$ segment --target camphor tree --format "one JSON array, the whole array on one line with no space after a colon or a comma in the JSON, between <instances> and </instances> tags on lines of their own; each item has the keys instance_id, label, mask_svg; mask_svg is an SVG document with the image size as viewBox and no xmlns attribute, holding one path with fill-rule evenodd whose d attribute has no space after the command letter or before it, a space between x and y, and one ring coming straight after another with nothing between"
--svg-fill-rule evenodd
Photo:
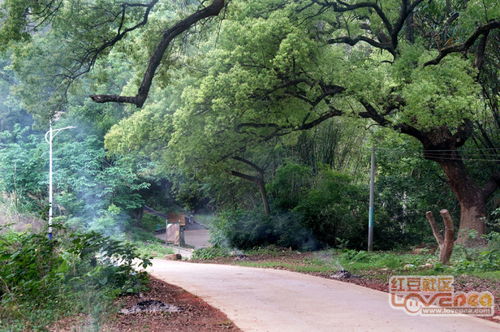
<instances>
[{"instance_id":1,"label":"camphor tree","mask_svg":"<svg viewBox=\"0 0 500 332\"><path fill-rule=\"evenodd\" d=\"M252 144L260 143L301 130L307 130L332 117L345 116L364 118L418 140L422 144L424 157L438 163L446 175L450 186L461 206L459 243L468 244L468 230L474 230L480 235L485 233L486 201L498 187L500 176L495 172L486 183L480 184L473 180L465 166L460 150L473 134L476 124L488 114L498 117L495 51L498 47L499 7L496 1L410 0L364 1L316 0L283 1L279 0L235 0L230 3L221 25L196 25L206 40L217 34L215 46L210 50L200 47L204 54L195 61L204 69L203 73L183 80L189 84L184 90L181 101L172 117L173 125L169 148L189 146L191 151L180 153L186 162L195 153L211 153L206 148L216 146L220 148L220 157L233 157ZM151 51L140 82L130 84L138 89L132 95L110 94L96 94L91 97L97 103L115 102L133 104L141 109L150 94L161 93L161 89L151 89L154 78L166 70L159 65L170 61L164 56L176 38L198 23L205 23L207 18L219 15L227 4L222 0L214 0L169 24L155 37L151 35L155 30L147 30L140 40L147 41ZM79 55L68 81L91 68L95 61L146 24L149 16L162 1L153 1L149 3L135 4L116 1L109 4L97 1L95 8L116 8L97 30L78 39L80 31L69 33L70 41L83 42L85 52ZM20 13L34 5L26 0L24 9L14 8L14 20L7 20L10 36L20 39L27 37L22 32L27 25L26 15ZM58 3L65 5L73 1L45 1L49 9L37 8L50 14L53 29L57 31ZM68 9L60 15L69 15L74 7L62 6ZM74 26L78 26L80 16L75 16Z\"/></svg>"},{"instance_id":2,"label":"camphor tree","mask_svg":"<svg viewBox=\"0 0 500 332\"><path fill-rule=\"evenodd\" d=\"M485 201L496 189L500 181L500 174L494 173L489 181L481 186L472 179L465 166L459 150L473 134L474 123L485 109L498 117L496 97L483 93L489 88L479 85L481 70L496 71L496 67L485 69L485 62L494 60L495 50L498 46L499 8L497 2L473 1L403 1L368 2L314 1L318 15L323 11L338 13L331 18L317 18L316 25L321 24L320 38L333 47L346 44L352 46L348 64L352 71L350 78L353 82L340 83L359 108L357 115L415 138L422 144L425 158L439 163L447 177L451 188L460 203L461 210L459 243L467 243L467 230L475 230L480 235L485 233ZM361 44L368 45L364 56L355 51Z\"/></svg>"},{"instance_id":3,"label":"camphor tree","mask_svg":"<svg viewBox=\"0 0 500 332\"><path fill-rule=\"evenodd\" d=\"M437 162L443 170L461 208L459 243L470 244L468 231L473 230L480 235L485 233L486 200L497 189L500 179L498 173L493 173L488 181L482 185L475 182L467 170L459 150L473 134L475 124L488 113L498 117L496 96L484 93L489 87L480 84L480 71L497 69L483 65L494 58L498 35L498 6L493 2L471 1L467 2L405 1L382 2L302 1L286 5L281 1L232 2L232 9L223 23L219 46L203 60L211 64L208 74L188 92L192 114L203 114L212 127L230 129L265 140L270 137L284 135L296 130L308 129L331 117L343 115L361 117L416 139L422 144L424 158ZM193 118L184 111L179 116Z\"/></svg>"}]
</instances>

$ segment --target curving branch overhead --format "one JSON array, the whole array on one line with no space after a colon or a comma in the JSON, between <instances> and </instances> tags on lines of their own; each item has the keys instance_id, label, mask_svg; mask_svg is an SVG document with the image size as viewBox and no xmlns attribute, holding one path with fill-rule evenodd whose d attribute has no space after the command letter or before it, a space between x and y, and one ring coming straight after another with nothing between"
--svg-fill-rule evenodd
<instances>
[{"instance_id":1,"label":"curving branch overhead","mask_svg":"<svg viewBox=\"0 0 500 332\"><path fill-rule=\"evenodd\" d=\"M464 43L452 45L441 49L439 54L436 58L425 63L424 66L435 65L439 64L441 60L451 53L467 52L473 45L478 38L482 36L486 38L490 31L496 29L500 28L500 20L495 20L483 25L478 27L474 32ZM486 41L484 38L484 44ZM484 48L484 45L481 47Z\"/></svg>"},{"instance_id":2,"label":"curving branch overhead","mask_svg":"<svg viewBox=\"0 0 500 332\"><path fill-rule=\"evenodd\" d=\"M224 7L226 1L222 0L213 0L210 5L202 9L179 21L171 27L164 31L161 39L149 60L148 65L137 93L135 96L105 95L94 95L90 96L93 101L99 103L115 102L118 103L128 103L133 104L140 108L143 106L147 98L157 69L160 64L167 49L174 39L200 21L207 18L218 15Z\"/></svg>"}]
</instances>

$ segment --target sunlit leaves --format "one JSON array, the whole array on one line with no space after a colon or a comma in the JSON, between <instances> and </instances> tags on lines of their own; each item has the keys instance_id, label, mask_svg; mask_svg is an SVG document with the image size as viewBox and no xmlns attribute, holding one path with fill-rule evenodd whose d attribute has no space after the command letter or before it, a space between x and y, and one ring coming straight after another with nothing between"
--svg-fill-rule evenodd
<instances>
[{"instance_id":1,"label":"sunlit leaves","mask_svg":"<svg viewBox=\"0 0 500 332\"><path fill-rule=\"evenodd\" d=\"M455 128L461 125L465 119L473 120L481 114L477 111L481 109L480 88L473 78L474 73L468 60L464 60L457 56L450 56L437 66L431 67L418 67L411 74L409 83L403 86L402 94L406 102L402 116L402 121L411 124L420 129L444 126Z\"/></svg>"}]
</instances>

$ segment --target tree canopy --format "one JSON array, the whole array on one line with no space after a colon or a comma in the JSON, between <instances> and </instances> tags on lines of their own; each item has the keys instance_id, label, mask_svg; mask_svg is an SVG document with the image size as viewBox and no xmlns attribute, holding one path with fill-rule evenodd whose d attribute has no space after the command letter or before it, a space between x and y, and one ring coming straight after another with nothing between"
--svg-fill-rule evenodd
<instances>
[{"instance_id":1,"label":"tree canopy","mask_svg":"<svg viewBox=\"0 0 500 332\"><path fill-rule=\"evenodd\" d=\"M52 0L34 1L3 1L3 19L0 34L8 70L13 70L16 82L9 91L21 101L21 106L45 121L61 111L71 114L86 114L100 123L109 155L120 158L126 155L140 156L154 163L156 171L175 182L177 190L209 187L234 193L234 181L249 180L248 185L257 185L266 213L270 212L266 185L286 159L304 159L304 153L295 151L298 146L322 139L328 140L325 151L348 151L354 157L340 170L357 174L356 161L367 152L368 144L390 142L393 149L401 149L392 136L403 135L402 143L412 145L412 157L419 153L426 159L439 165L442 173L460 205L460 242L467 242L467 232L472 230L484 235L486 228L487 204L498 187L500 176L496 167L500 124L498 108L498 49L499 7L497 1L409 0L365 1L311 0L155 1L146 2ZM318 173L322 159L315 155L310 166ZM358 150L348 149L350 138L363 148ZM338 136L332 136L323 128L338 127ZM484 159L483 172L476 172L478 159ZM432 169L432 163L419 163L418 168ZM345 145L337 150L327 145Z\"/></svg>"}]
</instances>

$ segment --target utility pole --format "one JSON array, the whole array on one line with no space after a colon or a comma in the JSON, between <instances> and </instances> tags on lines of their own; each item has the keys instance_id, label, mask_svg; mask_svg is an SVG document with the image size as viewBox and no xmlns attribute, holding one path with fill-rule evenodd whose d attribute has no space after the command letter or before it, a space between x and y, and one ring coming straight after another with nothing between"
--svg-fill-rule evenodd
<instances>
[{"instance_id":1,"label":"utility pole","mask_svg":"<svg viewBox=\"0 0 500 332\"><path fill-rule=\"evenodd\" d=\"M368 251L373 251L373 239L374 217L374 193L375 171L375 147L372 147L371 158L370 184L369 203L369 210L368 233Z\"/></svg>"},{"instance_id":2,"label":"utility pole","mask_svg":"<svg viewBox=\"0 0 500 332\"><path fill-rule=\"evenodd\" d=\"M50 121L49 138L49 205L48 228L48 239L52 241L52 236L53 232L52 228L53 208L53 134L52 121Z\"/></svg>"},{"instance_id":3,"label":"utility pole","mask_svg":"<svg viewBox=\"0 0 500 332\"><path fill-rule=\"evenodd\" d=\"M53 223L53 140L56 135L60 132L64 130L76 128L77 127L72 126L56 129L54 130L52 127L52 121L50 121L49 129L50 130L46 132L45 137L46 142L49 144L49 203L48 226L48 239L52 241L53 233L52 225Z\"/></svg>"}]
</instances>

